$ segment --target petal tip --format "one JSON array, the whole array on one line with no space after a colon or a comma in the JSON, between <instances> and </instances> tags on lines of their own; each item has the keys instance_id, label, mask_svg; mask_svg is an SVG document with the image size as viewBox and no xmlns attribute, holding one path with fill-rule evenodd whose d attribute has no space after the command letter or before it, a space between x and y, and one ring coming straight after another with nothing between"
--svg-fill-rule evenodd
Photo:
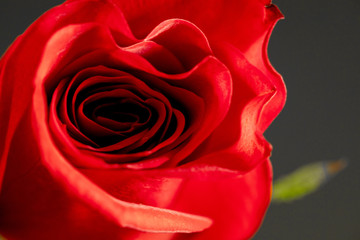
<instances>
[{"instance_id":1,"label":"petal tip","mask_svg":"<svg viewBox=\"0 0 360 240\"><path fill-rule=\"evenodd\" d=\"M271 3L270 3L266 5L265 4L266 12L266 19L269 21L277 21L285 18L281 11L280 10L277 6Z\"/></svg>"}]
</instances>

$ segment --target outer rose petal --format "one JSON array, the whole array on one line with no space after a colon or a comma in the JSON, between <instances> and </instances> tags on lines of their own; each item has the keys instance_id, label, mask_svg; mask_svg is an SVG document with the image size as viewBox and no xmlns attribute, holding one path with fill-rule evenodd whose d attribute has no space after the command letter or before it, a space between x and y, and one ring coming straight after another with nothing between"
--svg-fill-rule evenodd
<instances>
[{"instance_id":1,"label":"outer rose petal","mask_svg":"<svg viewBox=\"0 0 360 240\"><path fill-rule=\"evenodd\" d=\"M87 170L85 169L81 171L111 194L119 198L134 202L152 205L167 206L172 209L194 212L194 213L208 216L215 220L213 226L200 234L175 235L174 238L163 238L166 239L194 239L198 240L221 239L238 240L250 238L259 226L270 201L271 197L272 171L270 160L264 161L251 171L242 176L232 177L206 177L206 168L198 169L192 173L191 168L185 169L181 172L162 170L140 171L135 172L127 171ZM143 239L158 239L158 235L146 234L147 238ZM168 194L175 189L177 189L174 193ZM145 237L143 234L139 236Z\"/></svg>"},{"instance_id":2,"label":"outer rose petal","mask_svg":"<svg viewBox=\"0 0 360 240\"><path fill-rule=\"evenodd\" d=\"M194 234L189 239L203 240L212 239L246 240L251 238L260 225L271 199L272 171L270 160L264 161L251 171L234 179L230 178L222 180L193 181L187 181L176 200L175 209L191 210L192 212L208 216L215 220L213 226L200 235ZM212 199L208 202L206 199Z\"/></svg>"}]
</instances>

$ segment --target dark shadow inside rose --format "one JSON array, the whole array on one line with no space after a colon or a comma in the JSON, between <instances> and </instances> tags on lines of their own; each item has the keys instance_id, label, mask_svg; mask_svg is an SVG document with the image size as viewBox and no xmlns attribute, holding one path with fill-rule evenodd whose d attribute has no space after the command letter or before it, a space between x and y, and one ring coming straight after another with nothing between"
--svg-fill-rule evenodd
<instances>
[{"instance_id":1,"label":"dark shadow inside rose","mask_svg":"<svg viewBox=\"0 0 360 240\"><path fill-rule=\"evenodd\" d=\"M148 81L149 75L134 70L134 75L117 70L112 76L104 76L100 73L92 72L93 75L83 74L89 69L85 69L69 80L65 79L62 88L57 88L61 97L54 99L52 104L57 104L57 109L60 121L66 126L67 133L77 142L101 152L112 154L131 154L145 152L153 149L167 140L174 138L165 147L170 144L173 149L187 139L179 137L191 126L191 117L188 110L182 104L156 85L152 84L153 79ZM179 120L179 114L183 117ZM90 140L84 142L84 138Z\"/></svg>"},{"instance_id":2,"label":"dark shadow inside rose","mask_svg":"<svg viewBox=\"0 0 360 240\"><path fill-rule=\"evenodd\" d=\"M89 136L93 141L97 143L100 147L114 144L131 136L138 133L146 128L147 126L155 124L157 117L155 109L145 106L142 104L131 99L104 98L90 103L84 106L83 113L87 118L104 127L112 130L117 134L101 137L94 135ZM84 128L84 133L87 131Z\"/></svg>"}]
</instances>

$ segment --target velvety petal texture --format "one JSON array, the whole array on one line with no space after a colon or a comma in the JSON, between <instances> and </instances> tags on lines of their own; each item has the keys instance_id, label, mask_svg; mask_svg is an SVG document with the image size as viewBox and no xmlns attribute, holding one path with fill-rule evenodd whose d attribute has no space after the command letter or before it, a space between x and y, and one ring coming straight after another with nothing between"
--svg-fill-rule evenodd
<instances>
[{"instance_id":1,"label":"velvety petal texture","mask_svg":"<svg viewBox=\"0 0 360 240\"><path fill-rule=\"evenodd\" d=\"M201 240L214 239L250 239L259 228L271 198L272 171L269 159L271 147L262 134L282 108L285 101L285 88L281 78L270 65L267 55L267 45L273 26L282 15L277 8L268 1L254 0L212 0L172 1L154 0L145 1L131 0L69 0L44 14L19 37L2 57L0 63L0 234L9 239L187 239Z\"/></svg>"}]
</instances>

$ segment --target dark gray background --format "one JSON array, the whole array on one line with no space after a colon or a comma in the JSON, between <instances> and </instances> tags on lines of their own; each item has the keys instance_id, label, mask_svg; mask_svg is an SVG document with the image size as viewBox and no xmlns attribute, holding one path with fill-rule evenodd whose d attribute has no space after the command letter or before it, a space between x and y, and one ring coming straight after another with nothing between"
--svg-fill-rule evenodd
<instances>
[{"instance_id":1,"label":"dark gray background","mask_svg":"<svg viewBox=\"0 0 360 240\"><path fill-rule=\"evenodd\" d=\"M269 46L269 55L273 65L282 74L288 89L288 100L285 108L278 118L267 131L266 136L274 144L274 149L272 159L275 177L285 174L302 165L313 161L333 159L344 157L349 159L349 167L317 192L301 200L288 204L274 204L270 207L262 227L256 236L256 240L265 239L294 240L315 239L338 240L360 240L360 130L360 63L359 59L360 49L360 2L356 0L344 0L340 1L328 0L274 0L285 16L285 20L280 21L276 27Z\"/></svg>"},{"instance_id":2,"label":"dark gray background","mask_svg":"<svg viewBox=\"0 0 360 240\"><path fill-rule=\"evenodd\" d=\"M350 166L317 192L301 200L288 204L272 204L262 226L254 240L302 240L306 239L347 240L360 240L360 232L360 113L359 109L360 75L359 57L360 31L360 2L356 0L344 0L340 1L328 0L274 0L287 18L279 22L274 31L269 46L269 55L273 65L283 76L288 88L287 106L265 134L274 146L272 159L275 177L288 173L300 166L313 161L334 159L347 156ZM21 34L32 22L46 10L63 1L55 0L0 0L0 54L2 54L17 35Z\"/></svg>"}]
</instances>

